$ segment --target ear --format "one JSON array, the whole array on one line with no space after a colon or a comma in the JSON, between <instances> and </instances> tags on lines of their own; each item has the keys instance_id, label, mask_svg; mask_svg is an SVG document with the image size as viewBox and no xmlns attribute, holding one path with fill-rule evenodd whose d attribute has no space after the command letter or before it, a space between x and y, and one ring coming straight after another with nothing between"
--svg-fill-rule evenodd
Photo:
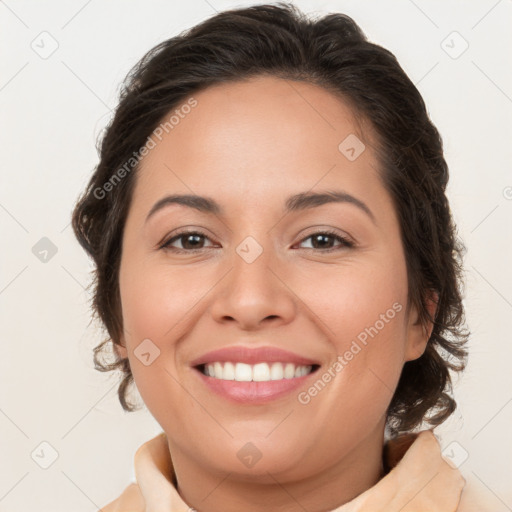
<instances>
[{"instance_id":1,"label":"ear","mask_svg":"<svg viewBox=\"0 0 512 512\"><path fill-rule=\"evenodd\" d=\"M118 344L114 343L113 346L114 352L116 356L123 359L128 357L128 353L125 342L124 335L121 335L120 340L121 346Z\"/></svg>"},{"instance_id":2,"label":"ear","mask_svg":"<svg viewBox=\"0 0 512 512\"><path fill-rule=\"evenodd\" d=\"M419 315L417 309L412 305L409 315L407 330L407 341L405 361L415 360L421 356L424 352L433 329L433 323L429 321L426 327L419 322ZM431 289L426 301L426 306L432 318L435 318L439 297L438 293Z\"/></svg>"}]
</instances>

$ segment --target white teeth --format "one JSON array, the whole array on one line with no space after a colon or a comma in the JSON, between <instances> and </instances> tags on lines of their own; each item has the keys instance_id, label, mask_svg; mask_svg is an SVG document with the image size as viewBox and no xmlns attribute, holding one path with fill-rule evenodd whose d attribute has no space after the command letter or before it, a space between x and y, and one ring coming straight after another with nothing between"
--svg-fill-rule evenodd
<instances>
[{"instance_id":1,"label":"white teeth","mask_svg":"<svg viewBox=\"0 0 512 512\"><path fill-rule=\"evenodd\" d=\"M310 372L308 372L306 367L304 366L300 366L296 368L295 371L294 377L300 377L305 375Z\"/></svg>"},{"instance_id":2,"label":"white teeth","mask_svg":"<svg viewBox=\"0 0 512 512\"><path fill-rule=\"evenodd\" d=\"M280 380L284 378L284 374L283 365L280 363L274 363L271 368L270 371L270 379L273 380Z\"/></svg>"},{"instance_id":3,"label":"white teeth","mask_svg":"<svg viewBox=\"0 0 512 512\"><path fill-rule=\"evenodd\" d=\"M251 365L243 363L221 362L215 362L204 365L204 374L210 377L223 380L232 380L248 382L250 381L263 382L273 380L289 379L304 376L312 371L312 365L296 365L292 363L279 363L281 362L268 363L264 362Z\"/></svg>"},{"instance_id":4,"label":"white teeth","mask_svg":"<svg viewBox=\"0 0 512 512\"><path fill-rule=\"evenodd\" d=\"M251 365L250 365L243 363L236 363L235 368L235 380L238 381L251 381L252 379L252 370Z\"/></svg>"},{"instance_id":5,"label":"white teeth","mask_svg":"<svg viewBox=\"0 0 512 512\"><path fill-rule=\"evenodd\" d=\"M215 362L214 365L214 369L213 376L218 379L221 379L223 376L223 367L220 362Z\"/></svg>"},{"instance_id":6,"label":"white teeth","mask_svg":"<svg viewBox=\"0 0 512 512\"><path fill-rule=\"evenodd\" d=\"M267 381L271 380L270 377L270 369L268 364L266 363L259 363L255 365L254 364L252 371L252 380L257 381Z\"/></svg>"},{"instance_id":7,"label":"white teeth","mask_svg":"<svg viewBox=\"0 0 512 512\"><path fill-rule=\"evenodd\" d=\"M222 378L225 380L235 380L235 366L230 362L225 362L224 365Z\"/></svg>"},{"instance_id":8,"label":"white teeth","mask_svg":"<svg viewBox=\"0 0 512 512\"><path fill-rule=\"evenodd\" d=\"M295 373L295 365L291 363L287 363L284 369L284 378L289 379L293 378Z\"/></svg>"}]
</instances>

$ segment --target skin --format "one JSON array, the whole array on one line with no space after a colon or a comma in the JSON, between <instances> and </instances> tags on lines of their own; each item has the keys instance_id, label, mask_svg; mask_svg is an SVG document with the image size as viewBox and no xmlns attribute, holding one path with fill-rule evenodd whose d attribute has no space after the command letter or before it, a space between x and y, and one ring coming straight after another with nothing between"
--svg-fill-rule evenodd
<instances>
[{"instance_id":1,"label":"skin","mask_svg":"<svg viewBox=\"0 0 512 512\"><path fill-rule=\"evenodd\" d=\"M375 484L382 476L382 451L386 412L405 362L422 356L431 330L419 324L416 309L407 310L407 273L397 218L389 195L381 181L369 127L363 134L349 107L337 97L315 85L262 76L245 82L216 85L194 95L198 105L143 158L125 228L120 271L120 287L124 332L119 355L129 358L136 385L145 403L167 435L181 496L191 506L202 511L261 511L271 509L285 512L330 510L344 504ZM211 350L234 345L253 347L272 345L318 360L322 366L301 389L277 400L257 405L234 403L212 393L199 379L189 362ZM306 390L347 350L364 328L373 325L395 303L404 306L308 404L298 402L298 392ZM350 203L330 203L308 210L284 214L284 199L293 194L309 191L343 190L363 201L375 215L375 224L365 212ZM166 194L201 194L217 200L225 210L225 215L211 215L178 205L169 205L144 222L153 205ZM177 248L188 247L189 253L179 254L157 247L184 226L205 232L195 253L186 235L172 244ZM236 253L236 247L249 235L261 245L263 253L250 265ZM355 134L367 147L355 161L349 161L337 146L350 134ZM147 367L133 353L142 340L149 338L161 354ZM311 236L331 228L357 244L349 249L334 238L316 247ZM261 452L261 459L250 469L236 455L250 441ZM324 247L338 250L326 253Z\"/></svg>"}]
</instances>

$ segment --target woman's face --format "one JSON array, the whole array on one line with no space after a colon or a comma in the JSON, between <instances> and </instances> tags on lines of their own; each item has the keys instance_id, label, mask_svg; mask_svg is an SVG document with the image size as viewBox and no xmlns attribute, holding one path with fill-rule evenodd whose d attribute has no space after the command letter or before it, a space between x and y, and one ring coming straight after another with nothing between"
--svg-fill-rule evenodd
<instances>
[{"instance_id":1,"label":"woman's face","mask_svg":"<svg viewBox=\"0 0 512 512\"><path fill-rule=\"evenodd\" d=\"M138 390L151 413L166 432L173 455L217 472L245 475L279 475L282 482L328 468L350 457L372 437L381 443L387 410L405 361L421 356L427 340L413 307L407 317L407 274L398 221L389 195L382 184L369 133L361 133L348 106L325 90L313 85L260 76L243 83L217 85L194 95L196 106L180 110L173 123L142 160L124 233L120 277L120 288L124 331L120 355L128 356ZM215 212L161 199L177 195L202 196L219 205ZM340 200L307 199L308 195L338 192ZM196 233L177 237L183 229Z\"/></svg>"}]
</instances>

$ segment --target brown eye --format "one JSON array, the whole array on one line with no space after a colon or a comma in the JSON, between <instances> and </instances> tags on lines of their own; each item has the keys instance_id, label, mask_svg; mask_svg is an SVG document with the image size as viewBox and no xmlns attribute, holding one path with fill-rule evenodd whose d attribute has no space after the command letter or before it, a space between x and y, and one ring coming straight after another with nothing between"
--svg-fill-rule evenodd
<instances>
[{"instance_id":1,"label":"brown eye","mask_svg":"<svg viewBox=\"0 0 512 512\"><path fill-rule=\"evenodd\" d=\"M179 233L163 244L160 248L174 251L179 252L191 252L204 249L204 239L209 239L206 235L200 232L196 231L184 231ZM179 240L181 247L173 247L172 243L173 244Z\"/></svg>"},{"instance_id":2,"label":"brown eye","mask_svg":"<svg viewBox=\"0 0 512 512\"><path fill-rule=\"evenodd\" d=\"M335 232L325 231L312 234L302 240L301 243L307 240L312 239L312 245L311 249L317 249L323 252L327 252L337 250L341 248L350 248L354 246L353 242L352 242ZM340 242L340 245L333 247L331 242L328 240L332 240Z\"/></svg>"}]
</instances>

